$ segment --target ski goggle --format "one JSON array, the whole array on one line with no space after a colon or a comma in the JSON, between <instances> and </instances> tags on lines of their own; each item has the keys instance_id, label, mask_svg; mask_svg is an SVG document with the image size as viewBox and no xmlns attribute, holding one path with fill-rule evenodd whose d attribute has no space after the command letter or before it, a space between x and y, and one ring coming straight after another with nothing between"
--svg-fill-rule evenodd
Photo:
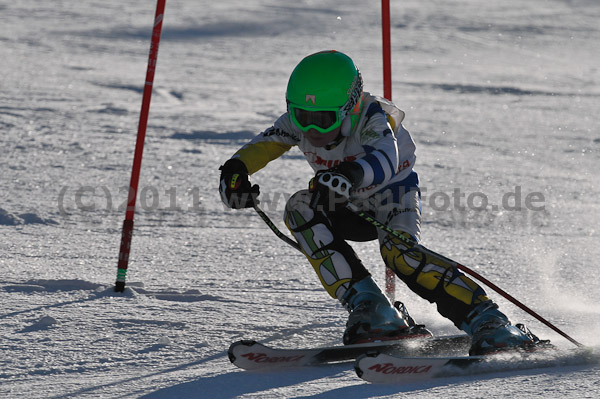
<instances>
[{"instance_id":1,"label":"ski goggle","mask_svg":"<svg viewBox=\"0 0 600 399\"><path fill-rule=\"evenodd\" d=\"M314 129L321 133L328 133L337 128L341 125L343 119L342 110L341 108L327 108L311 109L299 107L289 103L288 106L288 113L291 120L301 131L306 132L312 129Z\"/></svg>"}]
</instances>

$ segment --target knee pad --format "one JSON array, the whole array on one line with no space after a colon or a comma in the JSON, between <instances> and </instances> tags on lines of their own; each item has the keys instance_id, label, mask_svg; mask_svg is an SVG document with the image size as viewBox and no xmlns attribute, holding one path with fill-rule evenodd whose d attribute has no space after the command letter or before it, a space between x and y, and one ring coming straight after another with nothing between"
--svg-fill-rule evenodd
<instances>
[{"instance_id":1,"label":"knee pad","mask_svg":"<svg viewBox=\"0 0 600 399\"><path fill-rule=\"evenodd\" d=\"M340 300L353 283L369 275L362 263L353 250L344 240L335 236L330 221L324 212L316 211L309 206L310 194L306 189L293 195L286 205L284 220L286 225L296 239L305 255L317 273L324 287L331 296Z\"/></svg>"},{"instance_id":2,"label":"knee pad","mask_svg":"<svg viewBox=\"0 0 600 399\"><path fill-rule=\"evenodd\" d=\"M415 242L406 242L398 238L388 235L383 241L380 250L386 266L392 269L398 277L406 283L410 289L425 299L436 304L440 313L454 322L455 325L460 326L468 314L477 305L489 299L482 287L459 271L454 264L424 248Z\"/></svg>"}]
</instances>

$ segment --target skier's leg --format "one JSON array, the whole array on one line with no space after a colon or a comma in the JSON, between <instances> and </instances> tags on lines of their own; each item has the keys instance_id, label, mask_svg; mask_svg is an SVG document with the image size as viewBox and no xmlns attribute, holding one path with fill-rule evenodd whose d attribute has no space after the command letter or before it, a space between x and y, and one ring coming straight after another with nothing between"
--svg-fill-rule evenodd
<instances>
[{"instance_id":1,"label":"skier's leg","mask_svg":"<svg viewBox=\"0 0 600 399\"><path fill-rule=\"evenodd\" d=\"M400 279L413 291L422 297L437 305L439 313L453 321L459 328L468 313L472 311L476 305L489 300L482 288L443 259L436 258L422 252L417 244L420 236L420 226L421 216L419 192L415 189L404 193L400 192L393 201L388 200L385 204L380 206L377 213L378 220L382 220L390 227L412 240L414 244L409 244L382 231L379 236L381 254L387 267L391 268Z\"/></svg>"},{"instance_id":2,"label":"skier's leg","mask_svg":"<svg viewBox=\"0 0 600 399\"><path fill-rule=\"evenodd\" d=\"M335 234L330 216L324 212L315 211L309 205L311 194L307 191L300 191L293 195L286 205L284 221L296 239L305 255L315 270L327 292L333 297L341 300L352 284L370 275L356 254L350 246L339 234Z\"/></svg>"},{"instance_id":3,"label":"skier's leg","mask_svg":"<svg viewBox=\"0 0 600 399\"><path fill-rule=\"evenodd\" d=\"M511 325L508 319L489 298L481 286L458 270L453 264L417 245L420 234L420 200L418 190L413 190L396 196L396 201L385 201L385 205L380 206L377 214L378 220L385 220L388 226L414 241L410 244L383 232L380 233L381 254L387 267L391 268L399 278L405 282L409 288L423 298L437 305L439 313L450 320L457 326L472 337L471 354L480 354L505 347L524 346L532 344L535 339L531 334Z\"/></svg>"},{"instance_id":4,"label":"skier's leg","mask_svg":"<svg viewBox=\"0 0 600 399\"><path fill-rule=\"evenodd\" d=\"M348 310L350 314L344 337L344 343L348 344L386 338L395 338L407 334L410 330L407 322L402 315L393 307L374 281L354 251L344 239L354 235L354 239L375 239L377 233L366 225L367 234L361 234L360 227L354 231L338 229L340 224L344 224L345 229L352 224L341 222L355 216L349 212L342 216L313 210L309 205L311 194L307 191L300 191L292 196L286 205L285 222L300 245L303 252L313 267L326 290L333 298L337 298ZM335 219L339 219L338 228L334 226Z\"/></svg>"}]
</instances>

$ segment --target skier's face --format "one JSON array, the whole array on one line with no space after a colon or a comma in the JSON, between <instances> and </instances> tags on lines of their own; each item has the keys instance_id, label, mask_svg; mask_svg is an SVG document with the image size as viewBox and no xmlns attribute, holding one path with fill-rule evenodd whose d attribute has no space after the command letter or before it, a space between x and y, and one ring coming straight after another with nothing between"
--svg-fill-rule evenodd
<instances>
[{"instance_id":1,"label":"skier's face","mask_svg":"<svg viewBox=\"0 0 600 399\"><path fill-rule=\"evenodd\" d=\"M313 146L318 147L323 147L330 143L336 139L340 133L341 127L339 127L327 133L321 133L315 129L311 129L303 133L305 137Z\"/></svg>"}]
</instances>

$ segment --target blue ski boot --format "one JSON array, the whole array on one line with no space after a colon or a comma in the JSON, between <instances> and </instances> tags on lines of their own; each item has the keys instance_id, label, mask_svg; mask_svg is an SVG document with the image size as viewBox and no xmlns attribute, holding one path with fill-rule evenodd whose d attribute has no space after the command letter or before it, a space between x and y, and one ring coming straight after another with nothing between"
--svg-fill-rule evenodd
<instances>
[{"instance_id":1,"label":"blue ski boot","mask_svg":"<svg viewBox=\"0 0 600 399\"><path fill-rule=\"evenodd\" d=\"M406 310L403 304L396 302L397 307L393 307L370 276L353 284L342 298L342 303L350 313L342 341L345 345L380 341L433 336L423 325L416 325Z\"/></svg>"},{"instance_id":2,"label":"blue ski boot","mask_svg":"<svg viewBox=\"0 0 600 399\"><path fill-rule=\"evenodd\" d=\"M506 316L498 310L498 306L490 301L481 304L470 313L467 318L468 322L464 322L461 327L471 338L470 355L485 355L504 351L521 350L529 351L540 345L549 345L549 341L541 341L534 335L522 324L512 325Z\"/></svg>"}]
</instances>

